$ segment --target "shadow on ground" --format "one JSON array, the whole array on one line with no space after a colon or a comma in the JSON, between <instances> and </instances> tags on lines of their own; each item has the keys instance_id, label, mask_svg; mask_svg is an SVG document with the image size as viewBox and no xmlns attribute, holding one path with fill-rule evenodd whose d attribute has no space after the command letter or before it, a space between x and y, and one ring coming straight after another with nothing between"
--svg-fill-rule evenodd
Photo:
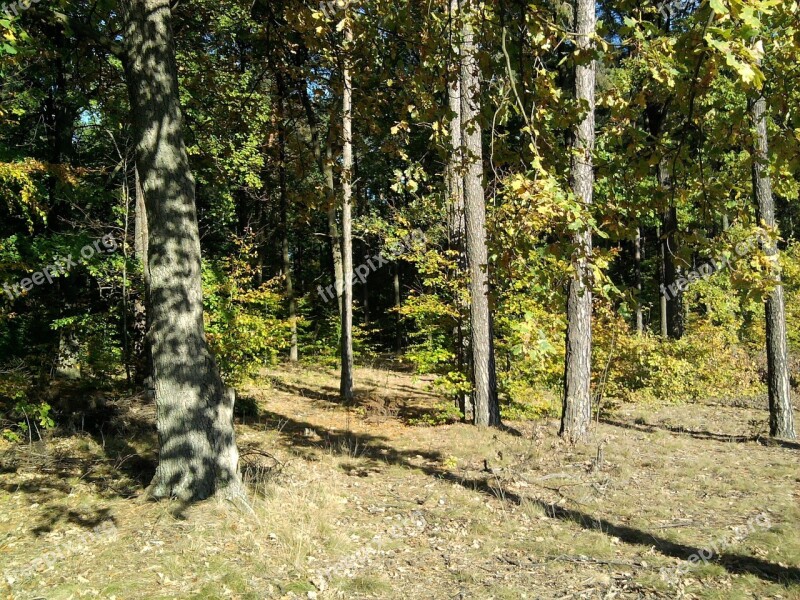
<instances>
[{"instance_id":1,"label":"shadow on ground","mask_svg":"<svg viewBox=\"0 0 800 600\"><path fill-rule=\"evenodd\" d=\"M612 522L606 519L544 501L534 496L523 496L502 487L497 481L486 478L463 478L448 470L430 463L441 463L443 459L440 453L417 449L399 450L388 444L388 439L382 436L335 430L325 430L311 423L293 419L289 416L271 412L262 414L268 420L282 425L279 432L288 444L297 448L308 448L332 452L346 456L353 456L355 448L358 457L365 457L377 462L384 461L390 464L418 470L430 476L488 496L517 504L529 502L539 507L551 518L573 523L586 530L600 531L607 535L616 537L625 543L654 549L662 555L682 560L700 552L703 548L674 542L651 532ZM756 557L729 553L721 553L711 559L730 573L741 574L748 573L766 581L781 583L800 581L800 568L775 564ZM318 435L311 437L307 436L309 431L313 431Z\"/></svg>"},{"instance_id":2,"label":"shadow on ground","mask_svg":"<svg viewBox=\"0 0 800 600\"><path fill-rule=\"evenodd\" d=\"M792 441L775 439L761 436L750 436L732 435L699 430L693 430L678 426L672 426L664 424L656 424L632 423L606 418L600 418L602 423L616 427L649 433L653 433L659 430L675 434L688 436L696 439L717 441L727 443L758 443L764 446L772 446L800 450L800 443Z\"/></svg>"}]
</instances>

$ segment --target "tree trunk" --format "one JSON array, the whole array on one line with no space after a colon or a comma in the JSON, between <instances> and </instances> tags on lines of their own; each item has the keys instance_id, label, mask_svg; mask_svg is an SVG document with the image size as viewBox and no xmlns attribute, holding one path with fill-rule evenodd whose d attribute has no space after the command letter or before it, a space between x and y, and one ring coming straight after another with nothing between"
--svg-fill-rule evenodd
<instances>
[{"instance_id":1,"label":"tree trunk","mask_svg":"<svg viewBox=\"0 0 800 600\"><path fill-rule=\"evenodd\" d=\"M399 262L395 262L393 272L393 282L395 310L395 349L398 356L402 350L402 324L400 311L401 305L400 269L400 265Z\"/></svg>"},{"instance_id":2,"label":"tree trunk","mask_svg":"<svg viewBox=\"0 0 800 600\"><path fill-rule=\"evenodd\" d=\"M292 274L292 266L289 239L286 155L285 98L285 86L282 76L278 75L278 89L279 95L277 107L278 114L279 142L279 200L281 215L282 238L281 243L283 271L288 308L288 314L290 322L290 346L289 361L298 362L298 341L296 317L296 300L294 294Z\"/></svg>"},{"instance_id":3,"label":"tree trunk","mask_svg":"<svg viewBox=\"0 0 800 600\"><path fill-rule=\"evenodd\" d=\"M138 169L135 168L134 186L135 190L134 247L135 256L142 268L144 288L144 295L136 298L134 302L133 343L133 352L135 363L134 381L136 385L144 385L147 378L151 376L152 370L149 345L146 338L148 329L147 307L150 288L148 265L148 237L146 208Z\"/></svg>"},{"instance_id":4,"label":"tree trunk","mask_svg":"<svg viewBox=\"0 0 800 600\"><path fill-rule=\"evenodd\" d=\"M369 327L370 323L369 289L369 278L367 278L361 283L362 289L363 320L365 328ZM372 255L369 246L365 242L364 255L364 263L371 259Z\"/></svg>"},{"instance_id":5,"label":"tree trunk","mask_svg":"<svg viewBox=\"0 0 800 600\"><path fill-rule=\"evenodd\" d=\"M673 339L680 339L684 333L683 304L683 292L675 285L681 275L676 263L678 244L676 235L678 228L677 208L670 203L662 215L662 233L661 240L663 265L662 270L663 277L662 300L665 304L664 318L666 322L666 337ZM659 163L658 170L658 178L659 186L664 193L668 195L673 187L666 160L662 159Z\"/></svg>"},{"instance_id":6,"label":"tree trunk","mask_svg":"<svg viewBox=\"0 0 800 600\"><path fill-rule=\"evenodd\" d=\"M334 290L336 294L340 319L343 315L343 305L342 294L344 283L343 253L342 242L339 233L336 217L336 211L335 188L333 166L333 151L330 136L326 148L326 158L324 162L323 170L328 198L327 199L327 213L328 231L331 247L335 281Z\"/></svg>"},{"instance_id":7,"label":"tree trunk","mask_svg":"<svg viewBox=\"0 0 800 600\"><path fill-rule=\"evenodd\" d=\"M642 270L642 258L643 240L641 234L641 227L637 226L634 243L635 273L635 282L637 293L635 312L636 329L637 335L642 335L644 331L644 324L642 302L643 285Z\"/></svg>"},{"instance_id":8,"label":"tree trunk","mask_svg":"<svg viewBox=\"0 0 800 600\"><path fill-rule=\"evenodd\" d=\"M659 301L660 305L660 331L663 338L679 339L683 333L683 313L682 292L675 286L678 276L675 260L677 252L676 234L678 227L677 210L672 204L672 184L667 157L662 155L659 160L656 175L659 192L666 207L661 215L661 220L656 236L659 241L660 261L659 267L660 287ZM670 101L659 101L651 100L647 105L645 111L648 129L656 149L666 126Z\"/></svg>"},{"instance_id":9,"label":"tree trunk","mask_svg":"<svg viewBox=\"0 0 800 600\"><path fill-rule=\"evenodd\" d=\"M340 390L341 398L345 401L351 401L353 397L353 356L352 337L353 303L352 273L353 269L352 228L352 183L353 161L352 132L352 85L349 53L352 49L353 37L351 25L348 20L350 15L345 13L345 53L343 71L343 160L342 183L343 196L342 211L342 268L343 274L342 301L341 350L341 367Z\"/></svg>"},{"instance_id":10,"label":"tree trunk","mask_svg":"<svg viewBox=\"0 0 800 600\"><path fill-rule=\"evenodd\" d=\"M465 226L464 219L464 185L462 155L462 135L460 53L456 45L455 52L456 68L451 71L451 79L447 86L448 103L451 115L449 126L450 144L450 153L447 168L448 213L451 242L451 247L463 255ZM459 0L450 0L450 17L454 22L458 17Z\"/></svg>"},{"instance_id":11,"label":"tree trunk","mask_svg":"<svg viewBox=\"0 0 800 600\"><path fill-rule=\"evenodd\" d=\"M575 274L569 284L567 314L564 399L560 435L573 443L587 439L591 419L591 392L592 302L589 262L592 251L591 230L587 228L575 234L574 243L576 247ZM593 0L576 0L575 8L576 42L580 53L575 68L575 90L577 99L587 112L575 130L571 162L571 186L577 199L582 202L587 213L592 202L594 177L592 156L595 138L595 62L593 56L593 38L595 31L595 4Z\"/></svg>"},{"instance_id":12,"label":"tree trunk","mask_svg":"<svg viewBox=\"0 0 800 600\"><path fill-rule=\"evenodd\" d=\"M159 463L148 493L155 498L204 499L224 489L237 496L242 493L233 421L234 391L223 384L215 362L207 347L204 333L201 279L201 253L195 203L195 187L183 139L177 72L172 35L170 6L167 0L123 0L125 68L130 99L137 168L140 175L146 208L149 240L147 269L150 283L148 303L149 328L159 441Z\"/></svg>"},{"instance_id":13,"label":"tree trunk","mask_svg":"<svg viewBox=\"0 0 800 600\"><path fill-rule=\"evenodd\" d=\"M304 89L300 90L301 100L303 104L311 131L314 155L324 179L325 185L327 222L333 267L334 289L336 294L340 318L342 314L341 288L342 282L342 256L341 245L336 218L335 189L333 166L332 127L326 139L324 157L322 151L323 143L319 123L309 97L307 84Z\"/></svg>"},{"instance_id":14,"label":"tree trunk","mask_svg":"<svg viewBox=\"0 0 800 600\"><path fill-rule=\"evenodd\" d=\"M768 362L768 387L770 418L770 436L779 438L795 439L795 434L788 364L787 338L785 317L783 287L780 281L778 247L773 241L765 240L762 245L765 254L773 260L776 270L777 284L768 297L765 306L767 358ZM753 189L759 221L766 227L776 227L774 199L772 195L769 171L768 139L766 114L767 108L763 93L750 102L750 111L755 134L752 164Z\"/></svg>"},{"instance_id":15,"label":"tree trunk","mask_svg":"<svg viewBox=\"0 0 800 600\"><path fill-rule=\"evenodd\" d=\"M470 280L470 319L472 342L474 388L473 396L475 425L484 426L501 426L493 354L492 332L489 296L488 260L485 203L483 180L482 139L480 121L480 72L472 22L477 16L476 0L462 0L461 81L462 148L464 164L464 207L466 226L466 241Z\"/></svg>"},{"instance_id":16,"label":"tree trunk","mask_svg":"<svg viewBox=\"0 0 800 600\"><path fill-rule=\"evenodd\" d=\"M451 46L455 54L447 85L448 103L451 115L449 126L450 146L446 177L446 185L448 196L448 221L450 240L449 248L457 253L456 267L453 274L456 284L454 288L454 299L457 316L454 331L455 348L458 372L464 372L467 364L464 325L469 307L462 301L462 297L459 293L459 284L466 276L465 234L464 207L464 187L462 143L461 88L461 59L457 37L460 33L458 26L459 18L459 0L450 0L450 25ZM470 402L463 394L458 396L456 404L464 419L466 420Z\"/></svg>"},{"instance_id":17,"label":"tree trunk","mask_svg":"<svg viewBox=\"0 0 800 600\"><path fill-rule=\"evenodd\" d=\"M659 265L659 275L661 283L661 292L659 296L660 333L662 338L666 339L668 336L668 327L667 304L666 288L665 284L666 280L665 271L665 245L661 239L661 227L659 226L656 231L656 236L659 241L659 254L660 258Z\"/></svg>"}]
</instances>

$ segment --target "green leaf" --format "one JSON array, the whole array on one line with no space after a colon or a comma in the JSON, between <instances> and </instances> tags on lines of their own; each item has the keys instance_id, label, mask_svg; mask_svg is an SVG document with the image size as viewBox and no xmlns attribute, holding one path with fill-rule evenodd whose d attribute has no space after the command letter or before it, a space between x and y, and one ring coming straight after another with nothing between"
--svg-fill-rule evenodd
<instances>
[{"instance_id":1,"label":"green leaf","mask_svg":"<svg viewBox=\"0 0 800 600\"><path fill-rule=\"evenodd\" d=\"M728 8L725 5L722 0L710 0L710 5L712 9L716 14L721 16L723 15L727 15L729 12Z\"/></svg>"}]
</instances>

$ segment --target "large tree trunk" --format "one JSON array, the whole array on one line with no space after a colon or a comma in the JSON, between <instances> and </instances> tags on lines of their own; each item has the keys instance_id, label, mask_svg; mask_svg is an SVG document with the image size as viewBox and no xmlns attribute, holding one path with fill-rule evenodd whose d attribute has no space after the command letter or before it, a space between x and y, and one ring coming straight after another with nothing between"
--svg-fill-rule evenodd
<instances>
[{"instance_id":1,"label":"large tree trunk","mask_svg":"<svg viewBox=\"0 0 800 600\"><path fill-rule=\"evenodd\" d=\"M223 384L215 362L207 347L204 333L201 279L201 255L195 204L195 188L183 139L179 92L171 25L170 7L167 0L124 0L125 67L130 98L137 165L146 207L149 238L147 268L150 285L148 304L149 328L159 440L159 463L148 493L155 498L204 499L225 488L231 494L242 494L233 420L234 391Z\"/></svg>"},{"instance_id":2,"label":"large tree trunk","mask_svg":"<svg viewBox=\"0 0 800 600\"><path fill-rule=\"evenodd\" d=\"M464 206L466 226L466 241L470 280L470 324L472 344L474 391L473 396L475 425L484 426L497 426L501 425L496 386L496 375L494 365L489 292L488 260L485 203L483 183L482 137L479 117L480 109L480 72L472 22L477 18L476 0L462 0L461 81L462 148L464 164Z\"/></svg>"},{"instance_id":3,"label":"large tree trunk","mask_svg":"<svg viewBox=\"0 0 800 600\"><path fill-rule=\"evenodd\" d=\"M285 289L288 305L288 314L290 322L290 349L289 358L291 362L298 362L298 341L296 317L297 308L293 285L289 237L287 182L286 153L286 132L285 99L286 91L283 79L279 74L278 79L278 88L279 96L278 100L279 140L279 200L281 215L281 227L282 233L281 248Z\"/></svg>"},{"instance_id":4,"label":"large tree trunk","mask_svg":"<svg viewBox=\"0 0 800 600\"><path fill-rule=\"evenodd\" d=\"M778 438L795 439L792 404L788 364L787 339L783 290L778 270L777 277L777 285L768 297L765 305L768 370L768 387L770 418L770 435ZM755 136L752 163L753 191L759 220L765 227L776 227L774 199L772 195L769 165L766 102L764 97L761 93L757 98L750 102L750 110ZM765 254L773 260L777 270L779 258L777 244L768 240L762 243Z\"/></svg>"},{"instance_id":5,"label":"large tree trunk","mask_svg":"<svg viewBox=\"0 0 800 600\"><path fill-rule=\"evenodd\" d=\"M353 355L352 338L353 304L352 274L353 269L352 228L352 183L353 161L352 132L352 85L349 53L352 49L353 38L351 25L348 20L350 15L345 13L345 54L343 70L343 161L342 184L343 195L342 212L342 262L343 276L342 299L341 348L341 364L340 395L345 402L353 399Z\"/></svg>"},{"instance_id":6,"label":"large tree trunk","mask_svg":"<svg viewBox=\"0 0 800 600\"><path fill-rule=\"evenodd\" d=\"M589 262L592 251L591 229L587 228L577 233L574 238L576 249L574 278L570 281L568 293L564 396L560 435L574 443L586 439L591 421L591 392L592 302ZM571 164L571 186L577 199L582 202L587 212L593 198L593 155L595 136L595 62L592 56L595 30L595 4L593 0L576 0L575 10L576 40L580 55L576 57L575 76L576 98L587 111L583 119L578 125L574 134Z\"/></svg>"}]
</instances>

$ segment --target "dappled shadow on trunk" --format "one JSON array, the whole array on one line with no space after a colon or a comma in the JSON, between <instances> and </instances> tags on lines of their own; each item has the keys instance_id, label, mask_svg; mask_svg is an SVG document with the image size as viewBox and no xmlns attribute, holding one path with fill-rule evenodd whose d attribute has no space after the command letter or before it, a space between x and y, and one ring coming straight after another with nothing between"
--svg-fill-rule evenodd
<instances>
[{"instance_id":1,"label":"dappled shadow on trunk","mask_svg":"<svg viewBox=\"0 0 800 600\"><path fill-rule=\"evenodd\" d=\"M466 478L438 466L443 460L441 453L416 449L402 450L392 447L387 437L339 430L326 430L308 422L299 421L275 412L263 413L267 420L282 425L276 430L294 447L317 448L344 455L370 459L378 464L382 461L390 464L419 470L427 475L482 494L519 505L525 502L538 506L551 518L573 523L586 530L599 531L607 535L616 537L625 543L654 549L662 555L685 561L705 548L674 542L644 530L612 522L606 519L544 501L534 496L522 496L503 487L499 481L486 478ZM780 565L755 557L730 553L721 553L710 559L730 573L751 574L766 581L781 583L800 580L800 568ZM308 436L309 431L315 432L315 436Z\"/></svg>"},{"instance_id":2,"label":"dappled shadow on trunk","mask_svg":"<svg viewBox=\"0 0 800 600\"><path fill-rule=\"evenodd\" d=\"M152 498L178 498L184 500L202 500L225 488L238 495L241 485L233 421L234 392L224 385L206 343L203 320L203 300L201 282L201 251L195 200L195 185L183 137L183 126L169 2L165 0L124 0L121 5L124 23L124 64L131 109L132 132L136 148L136 165L146 208L148 240L145 280L147 284L148 339L150 343L159 446L159 462L148 492Z\"/></svg>"}]
</instances>

